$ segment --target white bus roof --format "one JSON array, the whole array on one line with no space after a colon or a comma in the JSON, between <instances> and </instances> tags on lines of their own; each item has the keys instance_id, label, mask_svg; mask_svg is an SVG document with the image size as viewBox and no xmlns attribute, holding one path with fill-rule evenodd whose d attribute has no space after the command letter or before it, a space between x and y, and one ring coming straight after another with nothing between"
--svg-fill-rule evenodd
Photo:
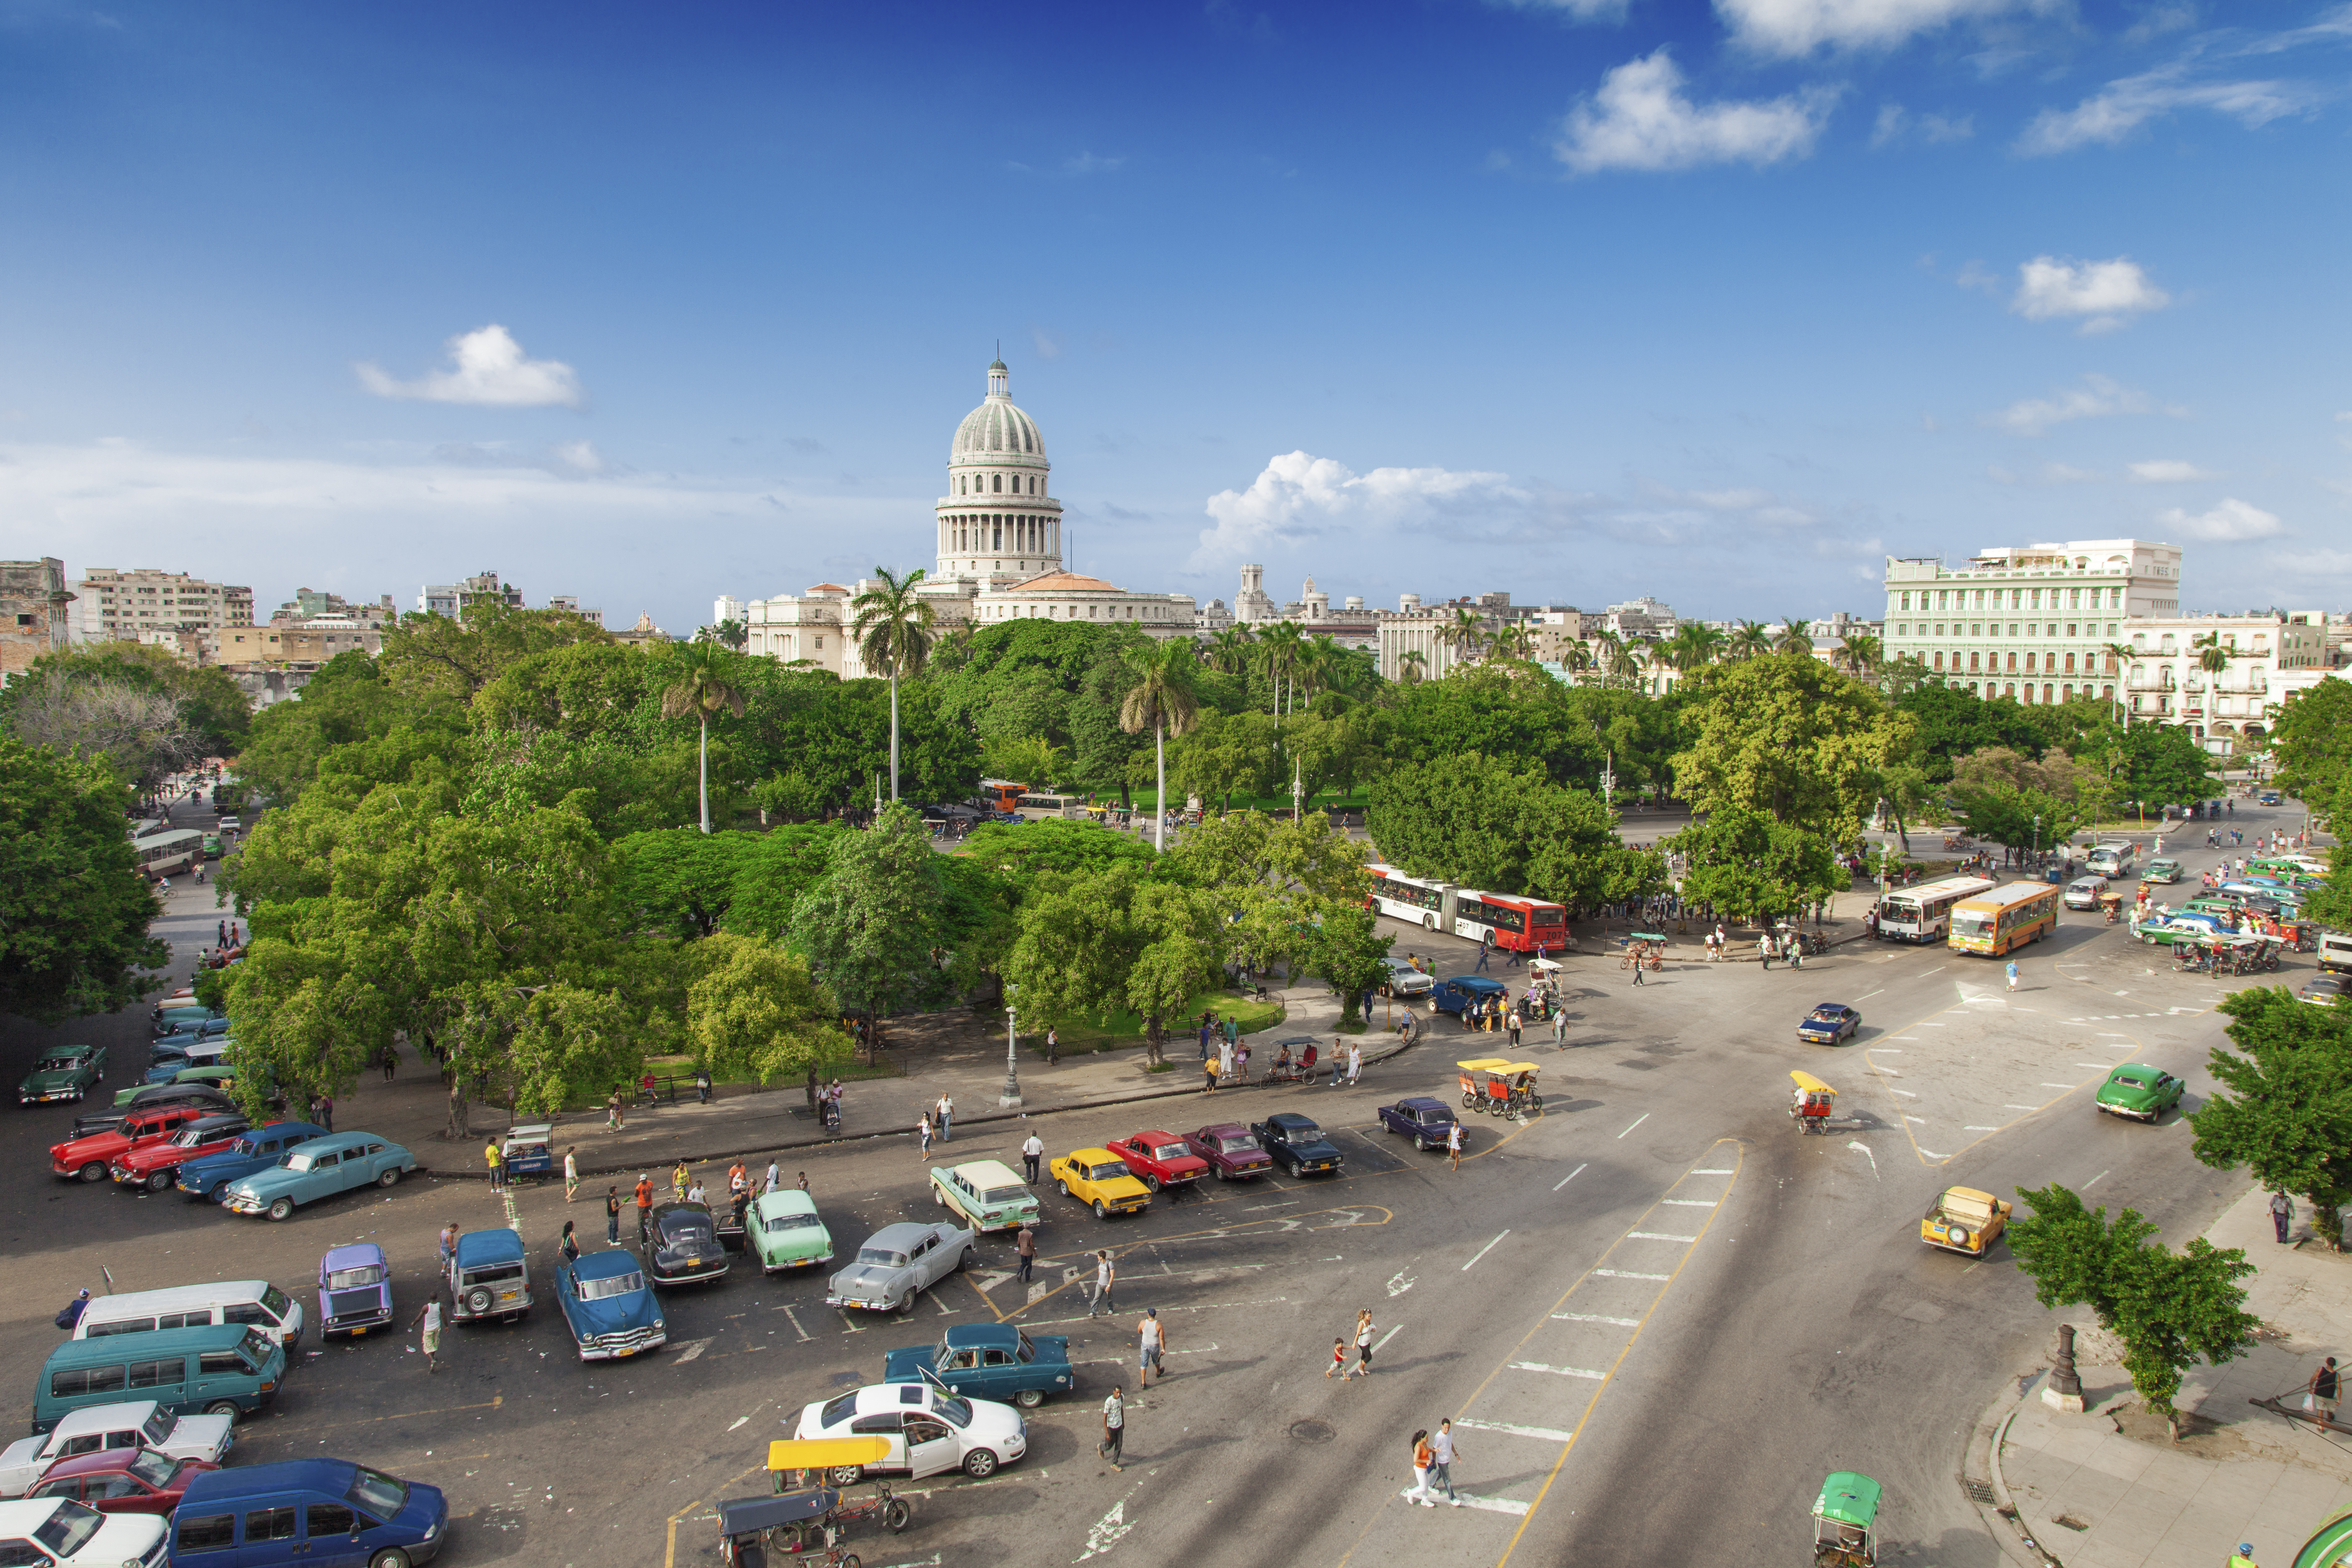
<instances>
[{"instance_id":1,"label":"white bus roof","mask_svg":"<svg viewBox=\"0 0 2352 1568\"><path fill-rule=\"evenodd\" d=\"M1990 892L1964 900L1964 903L2000 909L2024 902L2036 896L2056 894L2059 890L2056 885L2034 881L2018 881Z\"/></svg>"},{"instance_id":2,"label":"white bus roof","mask_svg":"<svg viewBox=\"0 0 2352 1568\"><path fill-rule=\"evenodd\" d=\"M1891 889L1887 895L1889 901L1899 900L1927 901L1951 897L1968 897L1997 886L1992 879L1971 877L1953 877L1910 888Z\"/></svg>"}]
</instances>

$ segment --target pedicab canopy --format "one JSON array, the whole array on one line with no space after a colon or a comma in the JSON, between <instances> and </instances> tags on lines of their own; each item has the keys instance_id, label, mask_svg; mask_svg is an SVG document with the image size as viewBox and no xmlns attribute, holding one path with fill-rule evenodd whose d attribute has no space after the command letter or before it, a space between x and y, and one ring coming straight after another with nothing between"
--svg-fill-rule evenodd
<instances>
[{"instance_id":1,"label":"pedicab canopy","mask_svg":"<svg viewBox=\"0 0 2352 1568\"><path fill-rule=\"evenodd\" d=\"M1476 1058L1456 1061L1457 1068L1470 1072L1502 1072L1511 1066L1505 1058Z\"/></svg>"},{"instance_id":2,"label":"pedicab canopy","mask_svg":"<svg viewBox=\"0 0 2352 1568\"><path fill-rule=\"evenodd\" d=\"M1834 1095L1837 1091L1818 1079L1801 1070L1791 1070L1789 1075L1798 1088L1810 1095L1818 1094Z\"/></svg>"},{"instance_id":3,"label":"pedicab canopy","mask_svg":"<svg viewBox=\"0 0 2352 1568\"><path fill-rule=\"evenodd\" d=\"M1815 1518L1866 1529L1874 1528L1883 1488L1875 1480L1855 1472L1834 1472L1826 1477L1812 1512Z\"/></svg>"},{"instance_id":4,"label":"pedicab canopy","mask_svg":"<svg viewBox=\"0 0 2352 1568\"><path fill-rule=\"evenodd\" d=\"M890 1450L889 1439L879 1436L859 1436L840 1438L773 1440L770 1446L767 1468L772 1470L824 1469L877 1464L887 1458Z\"/></svg>"},{"instance_id":5,"label":"pedicab canopy","mask_svg":"<svg viewBox=\"0 0 2352 1568\"><path fill-rule=\"evenodd\" d=\"M2294 1568L2334 1568L2352 1555L2352 1513L2347 1513L2331 1521L2312 1536L2294 1560Z\"/></svg>"}]
</instances>

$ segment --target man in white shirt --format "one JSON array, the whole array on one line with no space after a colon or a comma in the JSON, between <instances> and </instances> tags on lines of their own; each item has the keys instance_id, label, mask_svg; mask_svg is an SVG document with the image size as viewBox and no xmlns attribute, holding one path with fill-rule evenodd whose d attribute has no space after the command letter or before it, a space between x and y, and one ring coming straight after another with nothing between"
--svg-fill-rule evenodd
<instances>
[{"instance_id":1,"label":"man in white shirt","mask_svg":"<svg viewBox=\"0 0 2352 1568\"><path fill-rule=\"evenodd\" d=\"M1039 1169L1044 1149L1042 1142L1033 1131L1024 1142L1021 1151L1024 1164L1025 1179L1030 1184L1035 1184L1039 1179Z\"/></svg>"},{"instance_id":2,"label":"man in white shirt","mask_svg":"<svg viewBox=\"0 0 2352 1568\"><path fill-rule=\"evenodd\" d=\"M437 1293L428 1299L415 1321L422 1325L421 1349L427 1361L428 1374L438 1371L436 1359L442 1326L440 1301Z\"/></svg>"},{"instance_id":3,"label":"man in white shirt","mask_svg":"<svg viewBox=\"0 0 2352 1568\"><path fill-rule=\"evenodd\" d=\"M1442 1488L1450 1504L1458 1508L1461 1504L1451 1481L1450 1468L1455 1455L1450 1420L1442 1421L1440 1426L1432 1437L1433 1463L1425 1484L1427 1489L1433 1491Z\"/></svg>"},{"instance_id":4,"label":"man in white shirt","mask_svg":"<svg viewBox=\"0 0 2352 1568\"><path fill-rule=\"evenodd\" d=\"M776 1161L772 1156L771 1162L765 1172L763 1194L774 1194L780 1187L780 1170Z\"/></svg>"}]
</instances>

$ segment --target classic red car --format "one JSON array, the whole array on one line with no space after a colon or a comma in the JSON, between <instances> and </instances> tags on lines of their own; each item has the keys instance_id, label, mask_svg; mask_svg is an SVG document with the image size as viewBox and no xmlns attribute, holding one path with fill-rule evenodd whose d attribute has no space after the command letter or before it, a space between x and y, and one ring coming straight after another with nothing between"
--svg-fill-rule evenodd
<instances>
[{"instance_id":1,"label":"classic red car","mask_svg":"<svg viewBox=\"0 0 2352 1568\"><path fill-rule=\"evenodd\" d=\"M1183 1140L1192 1153L1206 1163L1221 1181L1255 1178L1269 1172L1274 1163L1254 1133L1244 1124L1223 1123L1202 1128Z\"/></svg>"},{"instance_id":2,"label":"classic red car","mask_svg":"<svg viewBox=\"0 0 2352 1568\"><path fill-rule=\"evenodd\" d=\"M220 1468L203 1459L174 1459L152 1448L121 1447L80 1454L63 1458L51 1465L27 1494L31 1499L61 1498L77 1500L101 1512L171 1514L178 1505L185 1489L197 1475Z\"/></svg>"},{"instance_id":3,"label":"classic red car","mask_svg":"<svg viewBox=\"0 0 2352 1568\"><path fill-rule=\"evenodd\" d=\"M52 1172L58 1175L94 1183L106 1178L110 1164L133 1148L163 1139L185 1122L205 1114L216 1113L218 1107L201 1104L176 1104L127 1114L114 1128L51 1146Z\"/></svg>"},{"instance_id":4,"label":"classic red car","mask_svg":"<svg viewBox=\"0 0 2352 1568\"><path fill-rule=\"evenodd\" d=\"M1197 1182L1210 1172L1210 1163L1194 1153L1180 1136L1161 1131L1144 1131L1127 1139L1110 1141L1105 1147L1123 1160L1131 1173L1155 1193L1169 1187L1182 1188Z\"/></svg>"},{"instance_id":5,"label":"classic red car","mask_svg":"<svg viewBox=\"0 0 2352 1568\"><path fill-rule=\"evenodd\" d=\"M166 1138L130 1148L109 1163L110 1174L117 1184L143 1186L159 1194L173 1186L181 1163L231 1149L251 1125L243 1114L218 1111L186 1122Z\"/></svg>"}]
</instances>

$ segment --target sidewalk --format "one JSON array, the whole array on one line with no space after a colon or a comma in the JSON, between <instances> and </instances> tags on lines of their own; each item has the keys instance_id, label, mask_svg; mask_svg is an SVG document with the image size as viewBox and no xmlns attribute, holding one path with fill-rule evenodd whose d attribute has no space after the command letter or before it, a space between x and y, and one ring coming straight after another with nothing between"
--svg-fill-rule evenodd
<instances>
[{"instance_id":1,"label":"sidewalk","mask_svg":"<svg viewBox=\"0 0 2352 1568\"><path fill-rule=\"evenodd\" d=\"M602 1110L556 1119L555 1153L576 1145L583 1177L622 1177L742 1155L761 1163L770 1153L878 1137L911 1137L918 1119L945 1092L957 1107L951 1131L1089 1107L1202 1095L1195 1036L1189 1030L1171 1034L1162 1054L1170 1070L1149 1073L1142 1047L1073 1057L1048 1066L1024 1044L1018 1068L1023 1106L999 1110L1005 1077L1001 1035L994 1050L961 1050L917 1061L909 1075L846 1084L841 1129L827 1133L810 1112L799 1084L723 1093L705 1106L684 1095L677 1104L629 1110L623 1132L608 1132ZM339 1129L368 1129L410 1148L437 1176L486 1178L483 1146L509 1125L503 1108L475 1101L469 1115L473 1135L462 1143L444 1138L449 1098L437 1074L411 1053L404 1056L397 1082L385 1086L376 1071L363 1072L351 1095L337 1101L334 1113ZM1335 1036L1339 1003L1318 983L1279 990L1287 1016L1280 1025L1244 1037L1254 1045L1254 1068L1262 1071L1280 1039L1312 1034L1328 1061L1333 1040L1362 1044L1367 1068L1407 1048L1395 1034L1374 1028L1360 1036ZM1218 1097L1259 1093L1255 1085L1223 1089ZM1170 1109L1170 1121L1193 1114ZM934 1152L952 1152L952 1141Z\"/></svg>"},{"instance_id":2,"label":"sidewalk","mask_svg":"<svg viewBox=\"0 0 2352 1568\"><path fill-rule=\"evenodd\" d=\"M1992 1482L2025 1533L2069 1568L2214 1568L2244 1541L2265 1568L2284 1568L2319 1526L2352 1505L2352 1437L2326 1434L2249 1405L2249 1399L2275 1397L2295 1409L2311 1372L2330 1353L2348 1361L2345 1324L2352 1319L2352 1255L2329 1255L2299 1219L2293 1247L2275 1242L2264 1192L2253 1187L2206 1232L2216 1247L2240 1247L2262 1270L2248 1280L2248 1308L2277 1334L2221 1368L2201 1367L2188 1373L2177 1406L2194 1415L2180 1443L2168 1441L2165 1422L2139 1408L2112 1338L2078 1322L2077 1362L2086 1409L2080 1415L2044 1405L2037 1378L1998 1439Z\"/></svg>"}]
</instances>

